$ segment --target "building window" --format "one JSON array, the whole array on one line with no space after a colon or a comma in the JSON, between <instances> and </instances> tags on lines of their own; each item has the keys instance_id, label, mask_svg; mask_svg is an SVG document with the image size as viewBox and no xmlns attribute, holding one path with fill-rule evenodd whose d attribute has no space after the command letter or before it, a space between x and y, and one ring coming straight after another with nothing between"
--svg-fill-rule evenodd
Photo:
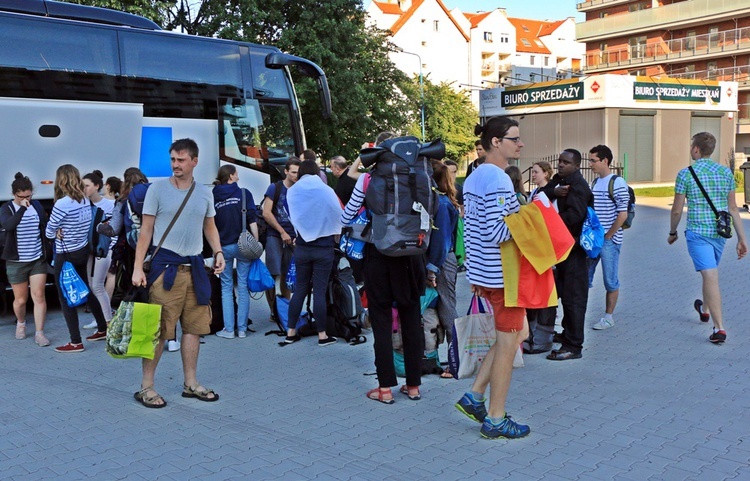
<instances>
[{"instance_id":1,"label":"building window","mask_svg":"<svg viewBox=\"0 0 750 481\"><path fill-rule=\"evenodd\" d=\"M599 13L599 19L607 17L609 14L610 13L606 11L602 11L600 12Z\"/></svg>"},{"instance_id":2,"label":"building window","mask_svg":"<svg viewBox=\"0 0 750 481\"><path fill-rule=\"evenodd\" d=\"M492 32L484 32L483 36L485 42L492 43L493 41Z\"/></svg>"},{"instance_id":3,"label":"building window","mask_svg":"<svg viewBox=\"0 0 750 481\"><path fill-rule=\"evenodd\" d=\"M684 78L694 79L695 77L695 65L693 64L689 64L691 65L686 65L684 70L685 70Z\"/></svg>"},{"instance_id":4,"label":"building window","mask_svg":"<svg viewBox=\"0 0 750 481\"><path fill-rule=\"evenodd\" d=\"M628 9L629 12L634 12L646 9L650 7L650 2L644 2L642 3L634 4L629 6Z\"/></svg>"},{"instance_id":5,"label":"building window","mask_svg":"<svg viewBox=\"0 0 750 481\"><path fill-rule=\"evenodd\" d=\"M522 25L522 28L524 32L530 32L529 28L525 25Z\"/></svg>"},{"instance_id":6,"label":"building window","mask_svg":"<svg viewBox=\"0 0 750 481\"><path fill-rule=\"evenodd\" d=\"M713 27L709 28L709 48L714 48L718 47L719 43L720 34L719 33L719 28L717 27Z\"/></svg>"},{"instance_id":7,"label":"building window","mask_svg":"<svg viewBox=\"0 0 750 481\"><path fill-rule=\"evenodd\" d=\"M545 56L544 59L544 65L545 67L549 66L549 57Z\"/></svg>"},{"instance_id":8,"label":"building window","mask_svg":"<svg viewBox=\"0 0 750 481\"><path fill-rule=\"evenodd\" d=\"M695 42L696 32L695 30L691 30L687 32L685 40L685 50L693 50L695 47Z\"/></svg>"},{"instance_id":9,"label":"building window","mask_svg":"<svg viewBox=\"0 0 750 481\"><path fill-rule=\"evenodd\" d=\"M528 39L524 38L521 39L522 44L526 47L531 47L531 45Z\"/></svg>"},{"instance_id":10,"label":"building window","mask_svg":"<svg viewBox=\"0 0 750 481\"><path fill-rule=\"evenodd\" d=\"M709 79L713 79L718 73L718 67L717 62L713 61L709 62L707 62L707 74Z\"/></svg>"},{"instance_id":11,"label":"building window","mask_svg":"<svg viewBox=\"0 0 750 481\"><path fill-rule=\"evenodd\" d=\"M500 36L500 42L503 43L509 43L509 37L508 33L501 33Z\"/></svg>"},{"instance_id":12,"label":"building window","mask_svg":"<svg viewBox=\"0 0 750 481\"><path fill-rule=\"evenodd\" d=\"M433 23L433 31L438 32L439 30L439 22L438 20L434 20Z\"/></svg>"},{"instance_id":13,"label":"building window","mask_svg":"<svg viewBox=\"0 0 750 481\"><path fill-rule=\"evenodd\" d=\"M425 47L427 46L427 42L426 41L422 41L421 44L421 46Z\"/></svg>"},{"instance_id":14,"label":"building window","mask_svg":"<svg viewBox=\"0 0 750 481\"><path fill-rule=\"evenodd\" d=\"M530 65L535 65L535 57L536 56L532 55L528 58L530 58Z\"/></svg>"},{"instance_id":15,"label":"building window","mask_svg":"<svg viewBox=\"0 0 750 481\"><path fill-rule=\"evenodd\" d=\"M646 50L646 46L647 36L640 36L638 37L633 37L629 39L630 54L630 58L633 59L644 58Z\"/></svg>"}]
</instances>

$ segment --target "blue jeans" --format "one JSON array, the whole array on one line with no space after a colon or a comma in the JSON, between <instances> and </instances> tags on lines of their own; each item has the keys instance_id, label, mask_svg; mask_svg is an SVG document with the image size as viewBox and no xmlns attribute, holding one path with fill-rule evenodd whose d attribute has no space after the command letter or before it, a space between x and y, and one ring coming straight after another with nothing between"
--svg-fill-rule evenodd
<instances>
[{"instance_id":1,"label":"blue jeans","mask_svg":"<svg viewBox=\"0 0 750 481\"><path fill-rule=\"evenodd\" d=\"M251 263L238 257L239 252L237 244L222 246L222 250L226 263L226 269L220 274L221 288L221 293L224 328L227 331L234 332L235 328L233 264L235 259L237 260L237 302L238 306L237 319L237 330L243 332L247 330L247 324L249 308L249 293L247 285L247 278Z\"/></svg>"},{"instance_id":2,"label":"blue jeans","mask_svg":"<svg viewBox=\"0 0 750 481\"><path fill-rule=\"evenodd\" d=\"M295 330L305 298L309 293L311 281L313 289L313 316L315 320L318 333L326 331L327 315L326 295L328 283L334 263L334 247L311 247L304 245L298 245L295 250L296 277L295 288L289 307L288 327Z\"/></svg>"},{"instance_id":3,"label":"blue jeans","mask_svg":"<svg viewBox=\"0 0 750 481\"><path fill-rule=\"evenodd\" d=\"M589 287L593 288L593 280L597 265L601 259L603 279L606 292L613 292L619 290L620 285L618 276L619 264L619 259L621 244L617 244L610 240L605 239L599 258L593 259L588 259L589 275Z\"/></svg>"}]
</instances>

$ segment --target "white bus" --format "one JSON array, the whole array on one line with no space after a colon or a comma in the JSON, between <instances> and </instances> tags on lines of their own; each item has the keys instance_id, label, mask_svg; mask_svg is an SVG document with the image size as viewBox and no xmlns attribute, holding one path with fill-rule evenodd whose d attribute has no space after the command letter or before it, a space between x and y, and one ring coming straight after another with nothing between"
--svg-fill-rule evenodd
<instances>
[{"instance_id":1,"label":"white bus","mask_svg":"<svg viewBox=\"0 0 750 481\"><path fill-rule=\"evenodd\" d=\"M56 167L66 163L76 165L83 174L99 168L106 176L121 176L126 168L137 165L151 180L171 175L168 147L173 140L190 136L198 143L201 157L195 174L199 182L211 184L221 164L230 163L238 167L242 186L250 189L258 203L270 181L279 178L279 165L305 149L305 138L299 108L288 67L294 66L317 82L324 117L330 116L331 105L326 76L321 68L306 59L288 55L271 46L193 36L164 31L148 19L117 11L44 0L0 0L0 200L11 199L10 185L17 170L30 177L35 186L35 198L43 201L52 199Z\"/></svg>"}]
</instances>

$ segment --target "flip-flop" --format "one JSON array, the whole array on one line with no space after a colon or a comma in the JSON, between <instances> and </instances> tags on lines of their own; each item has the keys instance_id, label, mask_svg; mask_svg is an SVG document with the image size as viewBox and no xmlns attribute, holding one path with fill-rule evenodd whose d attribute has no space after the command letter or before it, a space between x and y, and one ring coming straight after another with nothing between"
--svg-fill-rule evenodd
<instances>
[{"instance_id":1,"label":"flip-flop","mask_svg":"<svg viewBox=\"0 0 750 481\"><path fill-rule=\"evenodd\" d=\"M696 299L694 303L694 306L695 310L699 313L700 319L703 322L708 322L710 318L710 314L706 313L705 314L702 310L703 303L701 299Z\"/></svg>"},{"instance_id":2,"label":"flip-flop","mask_svg":"<svg viewBox=\"0 0 750 481\"><path fill-rule=\"evenodd\" d=\"M150 408L164 408L167 404L166 400L153 389L153 385L148 387L144 388L140 391L134 393L134 398L139 402L145 407ZM153 391L157 394L154 396L146 396L145 393L149 391ZM161 404L157 404L156 401L161 401Z\"/></svg>"},{"instance_id":3,"label":"flip-flop","mask_svg":"<svg viewBox=\"0 0 750 481\"><path fill-rule=\"evenodd\" d=\"M391 393L391 399L385 399L383 394L390 394L390 389L384 393L380 388L376 388L367 392L366 396L370 399L389 405L395 402L393 398Z\"/></svg>"},{"instance_id":4,"label":"flip-flop","mask_svg":"<svg viewBox=\"0 0 750 481\"><path fill-rule=\"evenodd\" d=\"M440 378L445 379L454 379L454 377L449 370L445 370L440 374Z\"/></svg>"}]
</instances>

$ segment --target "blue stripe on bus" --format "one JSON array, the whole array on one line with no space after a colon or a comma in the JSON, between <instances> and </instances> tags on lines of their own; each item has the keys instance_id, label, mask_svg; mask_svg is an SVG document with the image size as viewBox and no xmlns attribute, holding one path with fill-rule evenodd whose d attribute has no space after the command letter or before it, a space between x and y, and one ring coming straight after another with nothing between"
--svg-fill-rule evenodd
<instances>
[{"instance_id":1,"label":"blue stripe on bus","mask_svg":"<svg viewBox=\"0 0 750 481\"><path fill-rule=\"evenodd\" d=\"M172 127L149 127L143 126L142 130L139 169L148 177L169 177L172 173L170 162L169 148L172 142Z\"/></svg>"}]
</instances>

